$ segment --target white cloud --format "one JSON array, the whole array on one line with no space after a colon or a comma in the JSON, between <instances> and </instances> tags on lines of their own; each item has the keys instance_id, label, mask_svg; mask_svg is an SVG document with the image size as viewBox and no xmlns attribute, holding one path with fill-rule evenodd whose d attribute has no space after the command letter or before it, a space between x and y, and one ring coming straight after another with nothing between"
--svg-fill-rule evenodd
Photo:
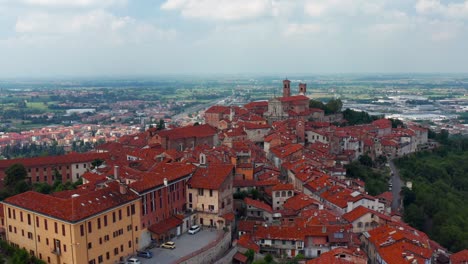
<instances>
[{"instance_id":1,"label":"white cloud","mask_svg":"<svg viewBox=\"0 0 468 264\"><path fill-rule=\"evenodd\" d=\"M417 0L415 7L416 11L420 14L427 15L441 15L448 18L457 18L468 19L468 0L461 2L457 2L443 3L439 0Z\"/></svg>"},{"instance_id":2,"label":"white cloud","mask_svg":"<svg viewBox=\"0 0 468 264\"><path fill-rule=\"evenodd\" d=\"M138 43L152 42L154 40L163 40L173 39L176 35L176 31L171 29L163 29L148 23L140 22L129 16L116 16L108 12L101 10L94 10L92 11L76 14L52 14L41 12L31 13L19 16L16 22L15 29L18 36L12 39L20 43L29 44L31 40L36 38L42 42L49 40L54 42L71 40L88 41L95 43L101 42L111 44Z\"/></svg>"},{"instance_id":3,"label":"white cloud","mask_svg":"<svg viewBox=\"0 0 468 264\"><path fill-rule=\"evenodd\" d=\"M21 4L29 6L48 7L48 8L53 7L67 8L68 7L74 8L79 7L77 8L88 7L102 7L116 5L121 5L126 4L127 0L10 0L11 3Z\"/></svg>"},{"instance_id":4,"label":"white cloud","mask_svg":"<svg viewBox=\"0 0 468 264\"><path fill-rule=\"evenodd\" d=\"M317 23L302 24L298 24L292 23L294 24L289 24L284 32L284 35L288 36L293 35L300 35L315 34L323 32L326 30L325 26Z\"/></svg>"},{"instance_id":5,"label":"white cloud","mask_svg":"<svg viewBox=\"0 0 468 264\"><path fill-rule=\"evenodd\" d=\"M384 10L385 0L376 0L372 1L364 0L306 0L304 7L304 12L308 15L314 17L319 17L327 15L345 15L354 16L360 14L366 14L371 15L380 13Z\"/></svg>"},{"instance_id":6,"label":"white cloud","mask_svg":"<svg viewBox=\"0 0 468 264\"><path fill-rule=\"evenodd\" d=\"M168 0L160 6L162 10L179 10L184 17L212 20L222 20L231 21L258 17L268 15L273 15L277 12L276 5L278 1L270 0Z\"/></svg>"}]
</instances>

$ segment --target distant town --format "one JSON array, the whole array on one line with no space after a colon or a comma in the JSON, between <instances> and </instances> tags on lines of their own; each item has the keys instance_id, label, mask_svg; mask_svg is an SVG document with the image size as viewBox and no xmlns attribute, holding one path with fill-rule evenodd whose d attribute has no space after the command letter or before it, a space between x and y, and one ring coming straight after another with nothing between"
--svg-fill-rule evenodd
<instances>
[{"instance_id":1,"label":"distant town","mask_svg":"<svg viewBox=\"0 0 468 264\"><path fill-rule=\"evenodd\" d=\"M459 139L468 134L468 79L456 76L447 79L438 76L323 77L280 79L275 78L165 81L127 82L128 87L114 89L112 81L66 83L61 81L45 84L36 81L23 83L12 81L0 83L1 106L0 165L0 252L9 261L21 256L25 263L305 263L389 263L466 263L468 256L466 234L446 239L437 232L425 233L422 227L440 220L414 208L420 192L419 178L412 178L405 166L416 153L436 153L444 144L465 152L465 144L450 143L452 138ZM450 148L440 155L450 156ZM459 221L452 230L463 225ZM466 186L461 179L458 186Z\"/></svg>"}]
</instances>

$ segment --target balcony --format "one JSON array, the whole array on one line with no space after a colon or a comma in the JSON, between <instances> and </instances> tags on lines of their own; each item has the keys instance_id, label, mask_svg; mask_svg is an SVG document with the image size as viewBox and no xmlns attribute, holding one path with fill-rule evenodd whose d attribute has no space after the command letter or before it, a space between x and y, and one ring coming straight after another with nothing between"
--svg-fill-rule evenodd
<instances>
[{"instance_id":1,"label":"balcony","mask_svg":"<svg viewBox=\"0 0 468 264\"><path fill-rule=\"evenodd\" d=\"M200 212L214 214L218 214L219 211L215 209L201 208L196 208L195 211Z\"/></svg>"},{"instance_id":2,"label":"balcony","mask_svg":"<svg viewBox=\"0 0 468 264\"><path fill-rule=\"evenodd\" d=\"M53 250L52 248L51 253L56 255L58 256L61 256L61 250L58 248L54 249Z\"/></svg>"}]
</instances>

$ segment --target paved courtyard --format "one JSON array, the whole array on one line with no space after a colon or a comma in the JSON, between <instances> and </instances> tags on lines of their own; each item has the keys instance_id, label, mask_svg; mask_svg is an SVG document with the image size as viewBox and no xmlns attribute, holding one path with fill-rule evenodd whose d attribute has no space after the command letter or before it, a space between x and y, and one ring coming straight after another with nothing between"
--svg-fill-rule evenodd
<instances>
[{"instance_id":1,"label":"paved courtyard","mask_svg":"<svg viewBox=\"0 0 468 264\"><path fill-rule=\"evenodd\" d=\"M200 249L216 239L218 232L225 233L221 230L212 230L204 229L194 235L189 235L187 232L177 238L173 238L171 241L175 242L176 248L171 250L171 249L156 248L150 249L153 253L153 258L149 259L139 258L143 264L161 264L172 263L178 259Z\"/></svg>"}]
</instances>

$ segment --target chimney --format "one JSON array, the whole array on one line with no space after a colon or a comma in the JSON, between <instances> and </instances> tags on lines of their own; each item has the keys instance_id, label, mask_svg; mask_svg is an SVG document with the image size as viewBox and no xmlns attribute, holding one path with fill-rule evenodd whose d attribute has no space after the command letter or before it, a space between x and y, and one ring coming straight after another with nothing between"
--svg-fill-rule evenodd
<instances>
[{"instance_id":1,"label":"chimney","mask_svg":"<svg viewBox=\"0 0 468 264\"><path fill-rule=\"evenodd\" d=\"M114 178L115 180L119 180L119 166L114 166Z\"/></svg>"},{"instance_id":2,"label":"chimney","mask_svg":"<svg viewBox=\"0 0 468 264\"><path fill-rule=\"evenodd\" d=\"M121 183L120 182L119 187L120 194L126 194L127 192L127 186Z\"/></svg>"}]
</instances>

